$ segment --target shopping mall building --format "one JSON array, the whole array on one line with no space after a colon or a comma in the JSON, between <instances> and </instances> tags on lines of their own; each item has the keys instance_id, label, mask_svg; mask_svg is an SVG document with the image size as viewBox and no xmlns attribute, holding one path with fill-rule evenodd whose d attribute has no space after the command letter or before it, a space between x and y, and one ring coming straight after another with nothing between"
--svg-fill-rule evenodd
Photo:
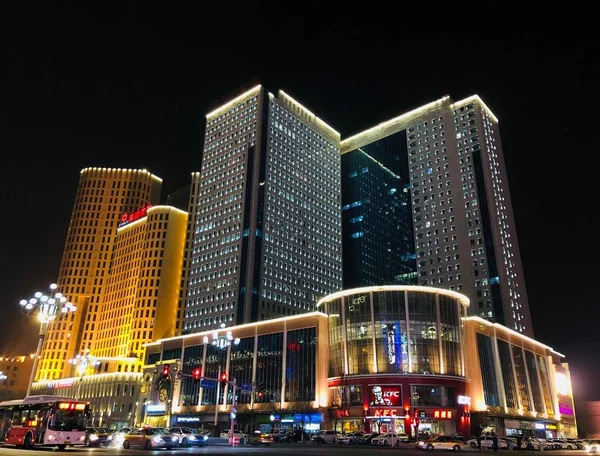
<instances>
[{"instance_id":1,"label":"shopping mall building","mask_svg":"<svg viewBox=\"0 0 600 456\"><path fill-rule=\"evenodd\" d=\"M462 294L444 289L416 286L381 286L347 290L328 295L320 301L316 312L159 340L146 345L146 358L136 422L163 426L185 424L189 426L229 428L235 379L235 427L247 431L258 429L269 431L302 426L307 431L322 429L406 432L413 436L417 425L419 432L472 435L492 431L501 435L577 436L569 370L561 354L541 343L501 325L476 317L466 317L467 298ZM198 367L202 372L203 380L193 380L192 371ZM215 382L225 372L230 383Z\"/></svg>"}]
</instances>

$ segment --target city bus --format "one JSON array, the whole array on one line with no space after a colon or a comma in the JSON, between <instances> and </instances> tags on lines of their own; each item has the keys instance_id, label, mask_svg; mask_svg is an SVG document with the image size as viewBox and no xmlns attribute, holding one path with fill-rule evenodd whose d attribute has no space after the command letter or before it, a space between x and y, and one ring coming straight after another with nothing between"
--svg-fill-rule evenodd
<instances>
[{"instance_id":1,"label":"city bus","mask_svg":"<svg viewBox=\"0 0 600 456\"><path fill-rule=\"evenodd\" d=\"M62 450L69 446L85 445L86 435L86 425L89 414L89 403L66 397L42 395L38 396L28 396L23 399L0 402L0 435L4 441L5 445L14 445L18 447L29 448L47 446L52 446Z\"/></svg>"}]
</instances>

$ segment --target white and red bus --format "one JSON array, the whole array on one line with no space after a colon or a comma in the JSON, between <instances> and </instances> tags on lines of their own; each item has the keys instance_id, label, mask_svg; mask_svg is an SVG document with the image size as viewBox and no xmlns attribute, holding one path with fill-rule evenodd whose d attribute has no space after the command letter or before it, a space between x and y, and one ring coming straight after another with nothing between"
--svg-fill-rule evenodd
<instances>
[{"instance_id":1,"label":"white and red bus","mask_svg":"<svg viewBox=\"0 0 600 456\"><path fill-rule=\"evenodd\" d=\"M23 399L0 402L0 435L4 437L4 444L9 445L14 445L18 447L31 448L39 446L54 446L64 450L67 446L85 445L86 435L86 424L89 413L89 402L80 401L65 397L49 396L28 396Z\"/></svg>"}]
</instances>

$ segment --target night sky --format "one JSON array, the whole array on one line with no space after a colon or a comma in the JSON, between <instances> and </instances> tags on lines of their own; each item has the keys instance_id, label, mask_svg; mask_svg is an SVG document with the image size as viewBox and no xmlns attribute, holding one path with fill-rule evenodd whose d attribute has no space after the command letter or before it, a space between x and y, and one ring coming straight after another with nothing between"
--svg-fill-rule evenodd
<instances>
[{"instance_id":1,"label":"night sky","mask_svg":"<svg viewBox=\"0 0 600 456\"><path fill-rule=\"evenodd\" d=\"M536 339L565 354L573 373L576 399L600 399L599 301L596 282L600 268L597 218L600 145L598 130L600 53L593 12L579 9L526 11L469 2L469 10L423 2L423 9L401 3L363 3L353 10L349 2L325 8L318 2L207 2L207 10L172 6L177 2L5 2L0 13L1 59L0 70L0 149L2 153L0 265L2 287L0 329L0 353L34 352L39 325L20 314L19 301L55 282L81 168L89 167L145 168L163 179L163 196L189 184L190 172L199 171L205 115L213 105L257 78L273 93L281 88L346 137L448 94L456 100L478 93L499 121Z\"/></svg>"}]
</instances>

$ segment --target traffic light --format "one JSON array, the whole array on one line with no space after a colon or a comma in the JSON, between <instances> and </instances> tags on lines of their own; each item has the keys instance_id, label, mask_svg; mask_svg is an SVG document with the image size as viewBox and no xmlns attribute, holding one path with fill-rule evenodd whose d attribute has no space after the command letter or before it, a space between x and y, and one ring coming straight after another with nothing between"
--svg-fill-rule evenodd
<instances>
[{"instance_id":1,"label":"traffic light","mask_svg":"<svg viewBox=\"0 0 600 456\"><path fill-rule=\"evenodd\" d=\"M221 374L220 381L221 389L224 389L227 383L228 379L227 372L226 374L225 372Z\"/></svg>"},{"instance_id":2,"label":"traffic light","mask_svg":"<svg viewBox=\"0 0 600 456\"><path fill-rule=\"evenodd\" d=\"M202 371L200 367L197 367L192 370L192 377L195 383L201 380L202 375Z\"/></svg>"},{"instance_id":3,"label":"traffic light","mask_svg":"<svg viewBox=\"0 0 600 456\"><path fill-rule=\"evenodd\" d=\"M162 375L163 379L168 379L170 375L170 368L169 364L165 364L163 367L162 371Z\"/></svg>"}]
</instances>

